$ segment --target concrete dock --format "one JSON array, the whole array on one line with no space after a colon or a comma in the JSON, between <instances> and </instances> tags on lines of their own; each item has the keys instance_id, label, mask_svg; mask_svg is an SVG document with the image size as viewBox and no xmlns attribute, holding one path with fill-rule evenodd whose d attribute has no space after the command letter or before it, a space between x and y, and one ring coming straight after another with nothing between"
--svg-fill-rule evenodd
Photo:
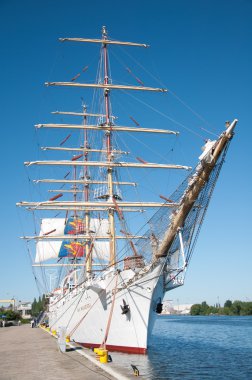
<instances>
[{"instance_id":1,"label":"concrete dock","mask_svg":"<svg viewBox=\"0 0 252 380\"><path fill-rule=\"evenodd\" d=\"M98 367L89 360L74 349L68 348L65 353L61 353L58 348L57 340L40 328L31 328L30 325L15 326L0 328L0 380L7 380L69 380L73 379L78 380L101 380L108 379L113 380L115 379L126 378L118 373L113 376L102 369Z\"/></svg>"}]
</instances>

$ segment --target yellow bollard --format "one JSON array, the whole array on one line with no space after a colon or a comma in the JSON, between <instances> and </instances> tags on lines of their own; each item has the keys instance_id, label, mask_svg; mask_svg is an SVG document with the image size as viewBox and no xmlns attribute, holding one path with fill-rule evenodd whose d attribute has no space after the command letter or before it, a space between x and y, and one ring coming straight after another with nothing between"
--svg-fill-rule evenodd
<instances>
[{"instance_id":1,"label":"yellow bollard","mask_svg":"<svg viewBox=\"0 0 252 380\"><path fill-rule=\"evenodd\" d=\"M94 352L96 355L96 360L98 360L99 362L100 358L100 353L102 349L100 348L94 348Z\"/></svg>"},{"instance_id":2,"label":"yellow bollard","mask_svg":"<svg viewBox=\"0 0 252 380\"><path fill-rule=\"evenodd\" d=\"M100 362L103 363L107 363L108 361L108 351L106 350L102 350L100 357Z\"/></svg>"},{"instance_id":3,"label":"yellow bollard","mask_svg":"<svg viewBox=\"0 0 252 380\"><path fill-rule=\"evenodd\" d=\"M96 355L96 359L100 361L102 363L107 363L108 361L108 350L101 348L94 348L94 351Z\"/></svg>"},{"instance_id":4,"label":"yellow bollard","mask_svg":"<svg viewBox=\"0 0 252 380\"><path fill-rule=\"evenodd\" d=\"M70 341L70 336L66 336L66 343L69 343Z\"/></svg>"}]
</instances>

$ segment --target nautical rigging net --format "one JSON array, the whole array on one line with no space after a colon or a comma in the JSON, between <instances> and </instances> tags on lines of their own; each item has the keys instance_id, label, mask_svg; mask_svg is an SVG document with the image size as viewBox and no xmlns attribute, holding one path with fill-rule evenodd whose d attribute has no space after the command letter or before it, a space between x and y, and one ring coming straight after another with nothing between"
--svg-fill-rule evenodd
<instances>
[{"instance_id":1,"label":"nautical rigging net","mask_svg":"<svg viewBox=\"0 0 252 380\"><path fill-rule=\"evenodd\" d=\"M179 233L178 231L170 248L167 253L166 263L168 278L166 285L169 289L183 284L185 271L190 261L200 230L206 212L217 180L224 161L229 146L228 142L212 172L208 180L205 184L184 222L183 228L180 231L183 243L182 248ZM175 210L171 208L161 207L148 222L145 226L146 230L142 238L136 241L135 244L138 254L144 257L146 263L151 263L160 243L161 243L170 224ZM177 189L169 198L175 203L179 203L183 196L193 175L196 174L197 168L196 166L191 174L187 177Z\"/></svg>"}]
</instances>

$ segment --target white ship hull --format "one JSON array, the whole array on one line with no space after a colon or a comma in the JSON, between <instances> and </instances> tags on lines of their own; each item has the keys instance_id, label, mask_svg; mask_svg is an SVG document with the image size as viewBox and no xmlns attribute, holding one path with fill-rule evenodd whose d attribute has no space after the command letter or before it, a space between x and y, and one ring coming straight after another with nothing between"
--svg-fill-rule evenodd
<instances>
[{"instance_id":1,"label":"white ship hull","mask_svg":"<svg viewBox=\"0 0 252 380\"><path fill-rule=\"evenodd\" d=\"M111 272L98 281L89 281L84 285L82 285L62 297L62 295L56 300L50 304L49 321L50 328L57 331L60 326L66 327L67 333L71 339L87 347L97 347L104 343L109 350L134 353L146 353L149 339L157 313L156 308L163 296L163 282L162 269L163 265L161 260L159 264L149 270L147 273L139 272L137 279L133 279L135 273L131 270L125 270L117 274L117 272ZM122 314L122 308L124 301L129 306L129 310L126 314ZM114 307L112 306L115 288L116 291Z\"/></svg>"}]
</instances>

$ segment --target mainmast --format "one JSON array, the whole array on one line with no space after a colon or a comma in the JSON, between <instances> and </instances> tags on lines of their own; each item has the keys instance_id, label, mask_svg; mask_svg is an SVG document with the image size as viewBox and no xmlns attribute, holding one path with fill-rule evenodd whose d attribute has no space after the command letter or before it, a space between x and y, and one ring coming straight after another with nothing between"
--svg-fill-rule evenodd
<instances>
[{"instance_id":1,"label":"mainmast","mask_svg":"<svg viewBox=\"0 0 252 380\"><path fill-rule=\"evenodd\" d=\"M112 162L112 158L111 154L112 148L112 125L110 121L110 105L109 98L110 92L109 88L104 88L104 99L105 111L106 125L110 126L110 130L107 130L106 135L107 162L109 163ZM116 251L115 228L115 216L114 209L110 208L108 213L109 217L110 248L110 265L114 265L116 260ZM104 78L103 85L109 85L108 61L108 57L107 44L103 43L102 49L103 49ZM113 168L109 166L107 169L108 192L109 200L113 202ZM102 31L102 39L106 41L107 39L107 33L106 28L107 27L103 26Z\"/></svg>"},{"instance_id":2,"label":"mainmast","mask_svg":"<svg viewBox=\"0 0 252 380\"><path fill-rule=\"evenodd\" d=\"M87 240L85 246L86 268L86 272L88 277L90 276L92 269L92 262L91 245ZM85 225L86 233L89 232L90 226L90 214L88 209L85 209ZM89 202L89 183L85 183L84 186L84 198L85 202ZM84 150L89 148L88 141L88 134L87 130L84 129ZM83 125L87 125L87 112L86 114L87 109L86 105L83 105ZM85 181L89 180L88 170L88 166L84 164L84 168L83 177ZM84 158L85 164L88 160L88 151L84 151Z\"/></svg>"}]
</instances>

